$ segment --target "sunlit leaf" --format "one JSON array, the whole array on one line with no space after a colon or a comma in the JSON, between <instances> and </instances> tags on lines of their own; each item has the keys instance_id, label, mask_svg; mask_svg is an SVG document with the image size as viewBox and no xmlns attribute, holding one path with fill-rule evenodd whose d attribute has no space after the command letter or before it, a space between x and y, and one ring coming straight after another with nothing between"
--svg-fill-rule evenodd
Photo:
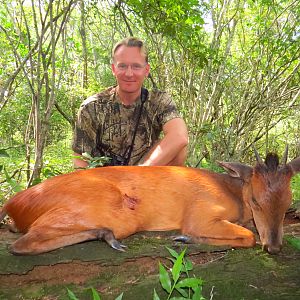
<instances>
[{"instance_id":1,"label":"sunlit leaf","mask_svg":"<svg viewBox=\"0 0 300 300\"><path fill-rule=\"evenodd\" d=\"M166 248L173 257L177 259L179 255L176 251L168 247L166 247Z\"/></svg>"},{"instance_id":2,"label":"sunlit leaf","mask_svg":"<svg viewBox=\"0 0 300 300\"><path fill-rule=\"evenodd\" d=\"M183 297L188 298L188 293L183 289L179 287L174 286L176 287L175 288Z\"/></svg>"},{"instance_id":3,"label":"sunlit leaf","mask_svg":"<svg viewBox=\"0 0 300 300\"><path fill-rule=\"evenodd\" d=\"M171 280L168 273L164 267L160 262L159 265L159 276L160 282L163 288L164 288L169 294L171 290Z\"/></svg>"},{"instance_id":4,"label":"sunlit leaf","mask_svg":"<svg viewBox=\"0 0 300 300\"><path fill-rule=\"evenodd\" d=\"M192 300L205 300L205 299L202 295L202 290L201 286L199 286L193 289L194 293L192 297Z\"/></svg>"},{"instance_id":5,"label":"sunlit leaf","mask_svg":"<svg viewBox=\"0 0 300 300\"><path fill-rule=\"evenodd\" d=\"M71 290L67 289L68 295L70 300L79 300Z\"/></svg>"},{"instance_id":6,"label":"sunlit leaf","mask_svg":"<svg viewBox=\"0 0 300 300\"><path fill-rule=\"evenodd\" d=\"M116 298L114 299L116 300L122 300L123 298L123 293L122 293Z\"/></svg>"},{"instance_id":7,"label":"sunlit leaf","mask_svg":"<svg viewBox=\"0 0 300 300\"><path fill-rule=\"evenodd\" d=\"M184 249L180 254L177 259L172 269L172 274L174 282L176 282L178 279L180 275L180 272L182 268L182 264L183 258L185 254L186 249Z\"/></svg>"},{"instance_id":8,"label":"sunlit leaf","mask_svg":"<svg viewBox=\"0 0 300 300\"><path fill-rule=\"evenodd\" d=\"M153 298L153 300L160 300L160 299L154 287Z\"/></svg>"},{"instance_id":9,"label":"sunlit leaf","mask_svg":"<svg viewBox=\"0 0 300 300\"><path fill-rule=\"evenodd\" d=\"M93 299L94 300L101 300L101 298L97 291L93 288L91 288Z\"/></svg>"},{"instance_id":10,"label":"sunlit leaf","mask_svg":"<svg viewBox=\"0 0 300 300\"><path fill-rule=\"evenodd\" d=\"M184 263L183 269L182 270L183 272L187 272L193 270L193 264L191 260L187 258L185 258Z\"/></svg>"},{"instance_id":11,"label":"sunlit leaf","mask_svg":"<svg viewBox=\"0 0 300 300\"><path fill-rule=\"evenodd\" d=\"M176 288L189 287L189 288L196 287L199 285L201 285L203 283L201 279L195 278L186 278L182 280L175 285Z\"/></svg>"}]
</instances>

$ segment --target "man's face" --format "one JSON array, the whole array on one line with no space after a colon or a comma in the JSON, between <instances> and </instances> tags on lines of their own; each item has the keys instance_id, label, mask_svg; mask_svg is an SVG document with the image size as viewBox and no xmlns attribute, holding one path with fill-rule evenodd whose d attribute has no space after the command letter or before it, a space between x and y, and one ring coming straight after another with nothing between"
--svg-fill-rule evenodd
<instances>
[{"instance_id":1,"label":"man's face","mask_svg":"<svg viewBox=\"0 0 300 300\"><path fill-rule=\"evenodd\" d=\"M139 92L143 84L144 80L148 75L150 70L150 67L148 63L146 63L145 57L140 51L139 47L134 47L120 46L115 53L113 62L112 67L112 71L118 83L119 89L121 91L124 93L134 93Z\"/></svg>"}]
</instances>

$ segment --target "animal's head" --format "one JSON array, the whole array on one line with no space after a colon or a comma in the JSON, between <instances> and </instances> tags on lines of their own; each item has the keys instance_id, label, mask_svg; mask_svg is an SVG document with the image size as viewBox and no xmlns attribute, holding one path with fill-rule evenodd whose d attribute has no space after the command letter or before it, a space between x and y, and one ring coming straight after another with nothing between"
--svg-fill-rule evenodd
<instances>
[{"instance_id":1,"label":"animal's head","mask_svg":"<svg viewBox=\"0 0 300 300\"><path fill-rule=\"evenodd\" d=\"M248 203L252 211L255 224L259 234L263 249L272 254L278 253L282 247L283 229L283 222L286 211L291 206L292 196L290 186L290 182L293 175L300 172L300 157L295 159L288 163L286 162L287 154L287 149L283 161L280 165L278 155L271 153L267 155L264 162L255 150L257 163L253 168L249 166L237 163L220 163L229 173L232 176L241 178L245 182L243 191L244 201Z\"/></svg>"}]
</instances>

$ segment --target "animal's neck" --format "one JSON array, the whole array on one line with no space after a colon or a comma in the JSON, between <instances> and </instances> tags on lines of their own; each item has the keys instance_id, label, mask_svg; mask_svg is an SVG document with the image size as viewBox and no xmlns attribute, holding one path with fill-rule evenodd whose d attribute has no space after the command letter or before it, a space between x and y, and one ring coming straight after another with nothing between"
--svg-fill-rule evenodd
<instances>
[{"instance_id":1,"label":"animal's neck","mask_svg":"<svg viewBox=\"0 0 300 300\"><path fill-rule=\"evenodd\" d=\"M246 223L252 219L253 219L253 215L252 210L250 206L250 202L252 197L252 189L251 184L247 183L244 183L243 186L242 191L243 209L243 223Z\"/></svg>"},{"instance_id":2,"label":"animal's neck","mask_svg":"<svg viewBox=\"0 0 300 300\"><path fill-rule=\"evenodd\" d=\"M243 181L242 179L233 177L227 174L222 174L222 179L224 183L233 196L232 198L236 203L239 207L239 219L236 221L241 224L245 224L246 223L253 218L251 209L249 205L249 199L251 199L252 195L252 191L251 186Z\"/></svg>"}]
</instances>

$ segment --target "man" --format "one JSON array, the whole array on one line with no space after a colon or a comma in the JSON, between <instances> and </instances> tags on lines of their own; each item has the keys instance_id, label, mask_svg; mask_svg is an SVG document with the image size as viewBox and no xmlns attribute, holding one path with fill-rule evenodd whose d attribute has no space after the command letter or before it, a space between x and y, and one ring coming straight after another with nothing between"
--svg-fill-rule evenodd
<instances>
[{"instance_id":1,"label":"man","mask_svg":"<svg viewBox=\"0 0 300 300\"><path fill-rule=\"evenodd\" d=\"M188 135L186 125L180 116L172 100L166 93L159 91L148 92L142 86L150 71L147 52L142 41L133 37L129 37L116 44L112 52L112 72L116 79L117 85L91 97L84 101L79 110L72 147L75 155L78 156L85 152L94 157L99 156L107 156L111 158L111 165L139 165L144 166L167 165L184 165L187 154ZM74 168L83 168L88 165L84 160L76 158L74 162ZM162 131L163 137L159 138Z\"/></svg>"}]
</instances>

